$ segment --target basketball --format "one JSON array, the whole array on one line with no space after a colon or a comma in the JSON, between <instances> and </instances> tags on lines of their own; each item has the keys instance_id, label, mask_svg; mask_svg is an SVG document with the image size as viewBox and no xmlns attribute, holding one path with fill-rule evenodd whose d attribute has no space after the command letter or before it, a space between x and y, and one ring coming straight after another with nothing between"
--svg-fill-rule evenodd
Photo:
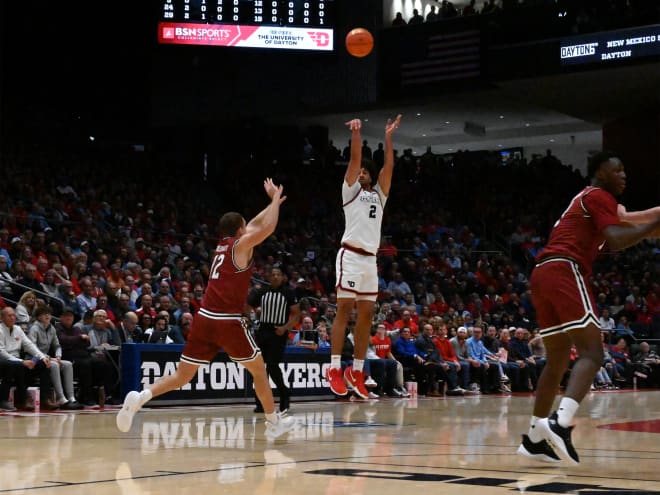
<instances>
[{"instance_id":1,"label":"basketball","mask_svg":"<svg viewBox=\"0 0 660 495\"><path fill-rule=\"evenodd\" d=\"M355 28L348 33L345 40L346 50L353 56L359 58L365 57L372 51L374 44L374 40L372 34L367 30L363 28Z\"/></svg>"}]
</instances>

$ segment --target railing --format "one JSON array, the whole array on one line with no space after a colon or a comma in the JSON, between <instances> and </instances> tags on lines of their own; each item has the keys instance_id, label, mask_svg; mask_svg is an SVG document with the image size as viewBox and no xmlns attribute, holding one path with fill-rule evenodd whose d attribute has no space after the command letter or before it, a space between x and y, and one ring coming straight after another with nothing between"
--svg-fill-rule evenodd
<instances>
[{"instance_id":1,"label":"railing","mask_svg":"<svg viewBox=\"0 0 660 495\"><path fill-rule=\"evenodd\" d=\"M19 282L2 279L0 283L11 286L12 290L12 294L22 294L28 291L34 292L37 296L37 297L42 299L52 308L54 317L59 316L66 305L61 299L54 297L43 291L24 285ZM11 306L15 308L19 301L13 298L15 297L7 297L2 293L3 300ZM18 287L18 291L14 289Z\"/></svg>"}]
</instances>

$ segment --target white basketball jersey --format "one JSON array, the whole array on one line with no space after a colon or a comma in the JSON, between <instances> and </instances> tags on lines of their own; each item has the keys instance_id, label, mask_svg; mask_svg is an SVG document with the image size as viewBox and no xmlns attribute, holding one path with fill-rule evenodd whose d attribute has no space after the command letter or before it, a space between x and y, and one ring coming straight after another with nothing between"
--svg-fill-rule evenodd
<instances>
[{"instance_id":1,"label":"white basketball jersey","mask_svg":"<svg viewBox=\"0 0 660 495\"><path fill-rule=\"evenodd\" d=\"M371 191L363 190L358 180L350 187L344 179L342 186L343 209L345 216L345 230L341 242L367 251L372 254L376 254L380 244L381 228L384 207L387 199L378 184Z\"/></svg>"}]
</instances>

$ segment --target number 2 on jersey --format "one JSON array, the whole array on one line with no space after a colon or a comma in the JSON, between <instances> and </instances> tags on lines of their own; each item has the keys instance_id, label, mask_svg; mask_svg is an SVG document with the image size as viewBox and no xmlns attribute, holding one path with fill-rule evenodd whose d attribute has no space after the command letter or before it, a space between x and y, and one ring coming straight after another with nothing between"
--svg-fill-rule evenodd
<instances>
[{"instance_id":1,"label":"number 2 on jersey","mask_svg":"<svg viewBox=\"0 0 660 495\"><path fill-rule=\"evenodd\" d=\"M376 213L377 209L376 205L371 205L369 211L369 218L376 218Z\"/></svg>"},{"instance_id":2,"label":"number 2 on jersey","mask_svg":"<svg viewBox=\"0 0 660 495\"><path fill-rule=\"evenodd\" d=\"M219 271L221 266L225 259L225 254L220 254L215 256L212 264L211 271L211 279L217 279L221 276Z\"/></svg>"}]
</instances>

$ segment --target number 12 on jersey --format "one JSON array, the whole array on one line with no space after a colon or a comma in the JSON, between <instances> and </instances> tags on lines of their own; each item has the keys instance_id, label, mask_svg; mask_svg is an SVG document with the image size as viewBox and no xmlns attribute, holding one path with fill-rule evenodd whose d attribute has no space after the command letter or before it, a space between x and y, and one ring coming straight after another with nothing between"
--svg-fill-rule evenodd
<instances>
[{"instance_id":1,"label":"number 12 on jersey","mask_svg":"<svg viewBox=\"0 0 660 495\"><path fill-rule=\"evenodd\" d=\"M215 256L212 264L211 271L211 279L219 279L220 275L220 268L224 261L226 256L225 254L220 254Z\"/></svg>"}]
</instances>

